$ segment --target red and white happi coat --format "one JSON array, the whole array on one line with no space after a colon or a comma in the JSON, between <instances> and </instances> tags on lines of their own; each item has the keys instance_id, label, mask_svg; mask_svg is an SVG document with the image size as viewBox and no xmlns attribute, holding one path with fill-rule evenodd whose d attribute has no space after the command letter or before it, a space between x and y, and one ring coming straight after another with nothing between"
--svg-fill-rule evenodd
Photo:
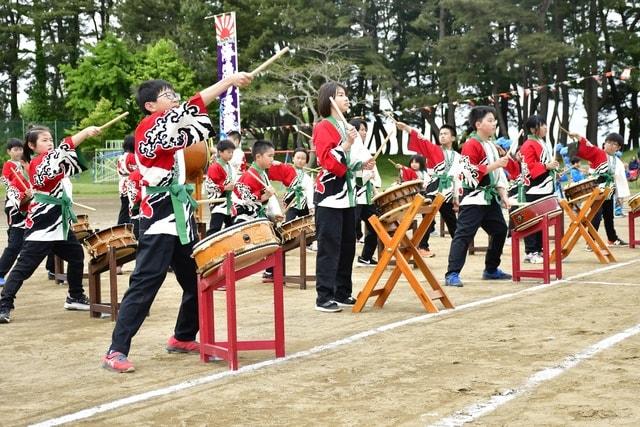
<instances>
[{"instance_id":1,"label":"red and white happi coat","mask_svg":"<svg viewBox=\"0 0 640 427\"><path fill-rule=\"evenodd\" d=\"M524 165L523 170L524 174L524 178L527 183L526 193L533 195L550 195L554 193L554 179L551 173L547 170L546 165L554 159L553 150L547 141L529 137L523 144L520 150Z\"/></svg>"},{"instance_id":2,"label":"red and white happi coat","mask_svg":"<svg viewBox=\"0 0 640 427\"><path fill-rule=\"evenodd\" d=\"M64 193L72 199L72 187L69 177L82 171L75 148L71 137L66 137L59 146L39 155L32 159L29 167L31 188L35 192L39 192L52 197L61 198ZM62 208L58 205L38 202L34 199L29 206L26 222L25 240L34 241L58 241L67 239L63 232L62 215Z\"/></svg>"},{"instance_id":3,"label":"red and white happi coat","mask_svg":"<svg viewBox=\"0 0 640 427\"><path fill-rule=\"evenodd\" d=\"M347 132L343 123L336 122L332 117L322 119L313 127L313 139L316 149L317 161L322 169L316 178L314 200L315 206L334 208L348 208L356 206L356 171L360 170L360 166L372 157L358 136L354 142L349 153L345 152L340 144L347 139Z\"/></svg>"},{"instance_id":4,"label":"red and white happi coat","mask_svg":"<svg viewBox=\"0 0 640 427\"><path fill-rule=\"evenodd\" d=\"M271 186L271 180L282 182L286 186L290 186L297 176L295 168L291 165L274 161L271 167L265 171L259 171L252 165L243 173L236 183L233 192L233 201L237 216L235 217L234 222L242 222L267 217L267 213L269 201L261 201L261 197L264 193L265 184ZM269 200L276 200L274 196Z\"/></svg>"},{"instance_id":5,"label":"red and white happi coat","mask_svg":"<svg viewBox=\"0 0 640 427\"><path fill-rule=\"evenodd\" d=\"M1 179L6 188L5 207L5 211L7 215L7 222L10 227L21 228L25 228L25 223L27 211L25 206L21 210L21 205L25 197L25 191L29 188L28 173L28 164L18 161L8 160L3 166Z\"/></svg>"},{"instance_id":6,"label":"red and white happi coat","mask_svg":"<svg viewBox=\"0 0 640 427\"><path fill-rule=\"evenodd\" d=\"M236 173L232 165L222 160L217 160L209 166L205 177L204 184L209 199L216 198L227 198L227 193L231 194L233 191L225 191L224 188L227 185L236 181ZM219 213L226 215L233 215L233 201L228 205L226 200L218 203L210 203L210 214Z\"/></svg>"},{"instance_id":7,"label":"red and white happi coat","mask_svg":"<svg viewBox=\"0 0 640 427\"><path fill-rule=\"evenodd\" d=\"M313 198L314 194L314 186L313 179L302 169L294 167L296 173L296 177L289 186L283 198L283 202L285 206L290 206L296 209L302 210L306 208L310 209L314 208Z\"/></svg>"},{"instance_id":8,"label":"red and white happi coat","mask_svg":"<svg viewBox=\"0 0 640 427\"><path fill-rule=\"evenodd\" d=\"M610 162L608 161L607 154L604 150L596 146L582 136L578 143L578 148L576 156L589 162L590 167L593 171L594 174L599 175L610 173Z\"/></svg>"},{"instance_id":9,"label":"red and white happi coat","mask_svg":"<svg viewBox=\"0 0 640 427\"><path fill-rule=\"evenodd\" d=\"M447 150L425 138L414 129L412 129L409 136L408 148L425 157L429 180L426 184L426 190L427 195L434 195L439 192L445 197L445 203L453 201L455 195L456 200L461 194L461 184L460 179L461 171L461 159L460 154L453 150Z\"/></svg>"},{"instance_id":10,"label":"red and white happi coat","mask_svg":"<svg viewBox=\"0 0 640 427\"><path fill-rule=\"evenodd\" d=\"M141 176L139 169L136 168L129 176L126 185L127 196L129 203L129 213L131 219L138 219L140 214L140 209L141 197L142 193L140 183L142 177Z\"/></svg>"},{"instance_id":11,"label":"red and white happi coat","mask_svg":"<svg viewBox=\"0 0 640 427\"><path fill-rule=\"evenodd\" d=\"M597 177L601 188L607 187L616 188L616 171L619 169L617 164L619 160L615 155L608 155L606 151L596 146L582 136L578 143L578 148L576 156L582 159L589 161L590 167L593 171L593 174ZM614 193L613 190L608 198L613 198Z\"/></svg>"},{"instance_id":12,"label":"red and white happi coat","mask_svg":"<svg viewBox=\"0 0 640 427\"><path fill-rule=\"evenodd\" d=\"M135 131L135 154L141 177L140 184L142 191L142 198L140 206L140 229L149 234L157 234L178 235L170 194L166 192L151 194L147 194L147 186L168 186L173 183L184 184L185 176L184 148L210 137L213 129L206 107L200 95L196 94L192 98L176 107L163 112L159 112L149 115L142 119ZM187 234L191 242L196 239L196 228L194 212L189 203L182 205Z\"/></svg>"},{"instance_id":13,"label":"red and white happi coat","mask_svg":"<svg viewBox=\"0 0 640 427\"><path fill-rule=\"evenodd\" d=\"M505 173L502 168L498 168L489 173L487 169L488 165L498 160L499 154L495 145L490 141L481 141L473 135L464 142L461 153L463 197L459 205L489 205L490 203L485 197L485 189L491 187L497 192L499 188L507 189L508 185Z\"/></svg>"},{"instance_id":14,"label":"red and white happi coat","mask_svg":"<svg viewBox=\"0 0 640 427\"><path fill-rule=\"evenodd\" d=\"M415 180L419 180L423 181L423 190L427 190L428 187L432 180L429 174L426 170L415 170L409 167L403 166L400 170L400 181L403 182L411 181Z\"/></svg>"},{"instance_id":15,"label":"red and white happi coat","mask_svg":"<svg viewBox=\"0 0 640 427\"><path fill-rule=\"evenodd\" d=\"M117 164L117 172L119 176L119 195L122 197L126 197L129 195L127 193L129 184L128 183L129 179L131 173L138 168L137 164L135 160L135 154L126 152L118 157Z\"/></svg>"}]
</instances>

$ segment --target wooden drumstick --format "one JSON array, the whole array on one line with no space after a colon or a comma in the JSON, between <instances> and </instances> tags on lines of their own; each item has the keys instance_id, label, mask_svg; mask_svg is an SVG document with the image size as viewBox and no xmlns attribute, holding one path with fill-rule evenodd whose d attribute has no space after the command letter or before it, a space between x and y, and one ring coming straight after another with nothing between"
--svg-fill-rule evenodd
<instances>
[{"instance_id":1,"label":"wooden drumstick","mask_svg":"<svg viewBox=\"0 0 640 427\"><path fill-rule=\"evenodd\" d=\"M251 72L250 73L251 76L254 77L269 66L283 55L288 52L289 52L289 47L287 46L278 52Z\"/></svg>"},{"instance_id":2,"label":"wooden drumstick","mask_svg":"<svg viewBox=\"0 0 640 427\"><path fill-rule=\"evenodd\" d=\"M381 145L373 157L374 162L382 152L390 138L393 133L394 132L390 132L390 134L389 132L383 141L382 141Z\"/></svg>"},{"instance_id":3,"label":"wooden drumstick","mask_svg":"<svg viewBox=\"0 0 640 427\"><path fill-rule=\"evenodd\" d=\"M567 129L563 128L560 124L559 126L560 130L567 134L568 136L570 133Z\"/></svg>"},{"instance_id":4,"label":"wooden drumstick","mask_svg":"<svg viewBox=\"0 0 640 427\"><path fill-rule=\"evenodd\" d=\"M85 209L92 211L96 211L98 210L89 206L78 203L72 200L72 204ZM23 187L24 192L25 191L29 189L20 178L18 174L15 169L11 169L12 173L17 177Z\"/></svg>"},{"instance_id":5,"label":"wooden drumstick","mask_svg":"<svg viewBox=\"0 0 640 427\"><path fill-rule=\"evenodd\" d=\"M199 205L200 204L221 203L226 201L226 198L213 198L209 199L204 199L198 200L196 201Z\"/></svg>"},{"instance_id":6,"label":"wooden drumstick","mask_svg":"<svg viewBox=\"0 0 640 427\"><path fill-rule=\"evenodd\" d=\"M117 122L121 120L125 117L128 116L129 112L124 112L115 118L106 123L99 127L99 128L101 131L107 128Z\"/></svg>"},{"instance_id":7,"label":"wooden drumstick","mask_svg":"<svg viewBox=\"0 0 640 427\"><path fill-rule=\"evenodd\" d=\"M16 169L11 169L11 171L15 176L22 186L23 187L23 191L25 191L29 189L30 188L26 186L26 184L21 180L25 178L24 177L20 177L17 172Z\"/></svg>"},{"instance_id":8,"label":"wooden drumstick","mask_svg":"<svg viewBox=\"0 0 640 427\"><path fill-rule=\"evenodd\" d=\"M510 154L513 159L517 153L518 141L524 132L524 131L525 130L521 129L515 142L512 142L512 144L509 149L508 153Z\"/></svg>"},{"instance_id":9,"label":"wooden drumstick","mask_svg":"<svg viewBox=\"0 0 640 427\"><path fill-rule=\"evenodd\" d=\"M333 97L329 97L329 99L333 107L336 111L339 117L344 123L346 125L348 125L348 123L340 109L335 101Z\"/></svg>"},{"instance_id":10,"label":"wooden drumstick","mask_svg":"<svg viewBox=\"0 0 640 427\"><path fill-rule=\"evenodd\" d=\"M96 211L98 210L94 208L89 206L78 203L74 201L72 201L72 204L81 208L91 211Z\"/></svg>"},{"instance_id":11,"label":"wooden drumstick","mask_svg":"<svg viewBox=\"0 0 640 427\"><path fill-rule=\"evenodd\" d=\"M312 136L311 136L304 132L300 130L298 130L298 134L299 133L311 140L312 138L313 140Z\"/></svg>"},{"instance_id":12,"label":"wooden drumstick","mask_svg":"<svg viewBox=\"0 0 640 427\"><path fill-rule=\"evenodd\" d=\"M393 167L397 167L398 163L397 163L390 159L386 159L393 165L395 166Z\"/></svg>"},{"instance_id":13,"label":"wooden drumstick","mask_svg":"<svg viewBox=\"0 0 640 427\"><path fill-rule=\"evenodd\" d=\"M268 185L257 175L249 168L248 170L247 168L247 172L251 174L256 180L266 188Z\"/></svg>"}]
</instances>

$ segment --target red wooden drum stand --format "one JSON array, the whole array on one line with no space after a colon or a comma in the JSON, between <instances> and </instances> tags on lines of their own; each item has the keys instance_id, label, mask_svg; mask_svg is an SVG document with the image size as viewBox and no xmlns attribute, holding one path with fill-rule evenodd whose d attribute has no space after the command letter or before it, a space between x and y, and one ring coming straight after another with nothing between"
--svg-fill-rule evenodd
<instances>
[{"instance_id":1,"label":"red wooden drum stand","mask_svg":"<svg viewBox=\"0 0 640 427\"><path fill-rule=\"evenodd\" d=\"M552 274L558 279L562 279L562 270L561 239L563 234L564 224L564 219L563 215L552 215L544 214L535 224L518 230L513 230L511 235L512 241L512 273L514 282L519 282L521 278L525 277L542 278L545 285L550 283ZM528 236L538 232L542 232L542 244L543 258L542 269L531 269L525 270L521 268L520 250L520 240ZM549 242L552 237L554 244L553 259L555 266L551 268L552 259ZM554 229L554 235L550 237L549 230L550 228Z\"/></svg>"},{"instance_id":2,"label":"red wooden drum stand","mask_svg":"<svg viewBox=\"0 0 640 427\"><path fill-rule=\"evenodd\" d=\"M199 323L200 329L200 360L207 363L212 357L227 360L231 370L238 370L238 351L251 350L275 350L276 357L284 357L285 351L283 287L283 256L282 249L278 248L275 252L263 259L236 271L235 254L229 251L221 266L206 276L198 274ZM274 279L273 283L274 293L274 321L275 335L274 339L268 340L238 341L237 332L236 303L236 281L262 271L268 267L273 267ZM214 331L215 316L213 291L223 286L226 298L227 341L216 341Z\"/></svg>"}]
</instances>

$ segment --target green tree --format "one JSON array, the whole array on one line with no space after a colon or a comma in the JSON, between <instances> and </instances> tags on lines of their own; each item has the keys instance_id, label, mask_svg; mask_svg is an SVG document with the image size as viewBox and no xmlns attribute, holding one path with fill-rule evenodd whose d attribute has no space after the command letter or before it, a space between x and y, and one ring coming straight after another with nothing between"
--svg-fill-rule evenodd
<instances>
[{"instance_id":1,"label":"green tree","mask_svg":"<svg viewBox=\"0 0 640 427\"><path fill-rule=\"evenodd\" d=\"M127 111L135 111L131 89L133 80L134 61L135 57L124 43L112 35L108 35L93 47L89 48L89 53L80 60L76 68L66 65L60 66L65 77L66 87L68 92L66 106L72 111L74 118L81 119L89 115L101 98L108 99L114 107Z\"/></svg>"},{"instance_id":2,"label":"green tree","mask_svg":"<svg viewBox=\"0 0 640 427\"><path fill-rule=\"evenodd\" d=\"M9 113L9 117L13 119L18 119L20 115L18 101L18 83L27 69L28 65L28 61L24 58L24 50L22 41L25 36L30 30L29 26L26 21L26 16L27 6L25 2L16 0L4 2L0 5L0 82L1 80L0 88L2 99L8 101ZM0 111L5 112L7 108L2 108Z\"/></svg>"},{"instance_id":3,"label":"green tree","mask_svg":"<svg viewBox=\"0 0 640 427\"><path fill-rule=\"evenodd\" d=\"M67 132L70 134L74 134L89 126L99 126L104 124L116 117L123 112L123 108L115 107L111 101L102 97L96 104L95 108L74 127ZM99 136L87 139L81 146L82 151L86 153L91 153L97 148L101 148L106 140L123 139L125 135L133 130L129 124L122 119L104 130Z\"/></svg>"},{"instance_id":4,"label":"green tree","mask_svg":"<svg viewBox=\"0 0 640 427\"><path fill-rule=\"evenodd\" d=\"M156 42L147 46L145 50L136 55L132 81L136 86L146 80L153 79L164 79L173 85L174 89L185 97L191 96L199 89L196 85L195 78L195 74L184 61L180 56L176 44L169 40L161 39Z\"/></svg>"}]
</instances>

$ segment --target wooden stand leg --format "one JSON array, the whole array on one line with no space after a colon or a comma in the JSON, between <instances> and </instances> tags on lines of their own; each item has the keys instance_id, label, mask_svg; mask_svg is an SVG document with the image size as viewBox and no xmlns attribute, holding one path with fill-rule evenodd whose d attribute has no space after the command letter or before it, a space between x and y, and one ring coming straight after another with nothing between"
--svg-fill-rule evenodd
<instances>
[{"instance_id":1,"label":"wooden stand leg","mask_svg":"<svg viewBox=\"0 0 640 427\"><path fill-rule=\"evenodd\" d=\"M588 198L584 201L577 214L575 212L572 205L565 200L560 200L561 207L570 219L570 225L567 231L563 236L562 241L562 258L568 256L574 248L581 236L601 263L617 262L615 258L607 246L592 225L592 221L611 192L610 187L603 190L596 188Z\"/></svg>"},{"instance_id":2,"label":"wooden stand leg","mask_svg":"<svg viewBox=\"0 0 640 427\"><path fill-rule=\"evenodd\" d=\"M562 279L562 251L561 238L564 234L564 219L561 215L555 222L554 235L554 249L555 255L556 279Z\"/></svg>"},{"instance_id":3,"label":"wooden stand leg","mask_svg":"<svg viewBox=\"0 0 640 427\"><path fill-rule=\"evenodd\" d=\"M274 305L275 349L275 353L276 357L285 357L285 345L284 318L283 273L282 269L284 257L283 251L280 249L273 255L274 263ZM306 239L302 238L301 240L304 252L306 249ZM301 270L301 275L303 274Z\"/></svg>"},{"instance_id":4,"label":"wooden stand leg","mask_svg":"<svg viewBox=\"0 0 640 427\"><path fill-rule=\"evenodd\" d=\"M640 211L634 212L630 211L628 214L628 219L629 241L629 247L633 249L638 243L640 246L640 241L636 240L635 225L635 219L640 217Z\"/></svg>"},{"instance_id":5,"label":"wooden stand leg","mask_svg":"<svg viewBox=\"0 0 640 427\"><path fill-rule=\"evenodd\" d=\"M444 199L441 195L437 195L433 202L423 213L423 219L410 240L406 234L416 215L424 204L426 200L421 196L417 196L400 222L392 237L388 233L385 227L374 214L368 219L384 246L384 250L379 252L379 261L363 289L358 296L352 312L360 312L370 297L377 296L374 306L381 308L394 288L401 275L405 277L427 311L431 313L439 312L432 300L440 299L446 308L453 308L453 305L420 255L416 247L419 243L431 225ZM408 264L412 257L434 291L430 295L426 293ZM393 257L396 261L396 266L382 289L373 290ZM405 245L401 250L400 246L401 242Z\"/></svg>"},{"instance_id":6,"label":"wooden stand leg","mask_svg":"<svg viewBox=\"0 0 640 427\"><path fill-rule=\"evenodd\" d=\"M283 244L282 248L283 250L283 271L284 283L297 283L300 289L307 289L307 281L315 281L317 276L307 273L307 243L309 239L305 230L301 230L299 235L294 239L290 240ZM286 274L287 269L286 266L286 253L287 253L293 250L299 250L299 265L300 269L297 275Z\"/></svg>"},{"instance_id":7,"label":"wooden stand leg","mask_svg":"<svg viewBox=\"0 0 640 427\"><path fill-rule=\"evenodd\" d=\"M109 259L109 269L110 291L111 316L111 320L114 321L116 320L119 307L119 302L117 287L117 270L116 249L113 247L109 247L107 255Z\"/></svg>"},{"instance_id":8,"label":"wooden stand leg","mask_svg":"<svg viewBox=\"0 0 640 427\"><path fill-rule=\"evenodd\" d=\"M90 317L98 318L102 315L100 311L95 310L94 305L101 305L101 285L100 274L92 274L91 267L89 267L89 286L90 308Z\"/></svg>"},{"instance_id":9,"label":"wooden stand leg","mask_svg":"<svg viewBox=\"0 0 640 427\"><path fill-rule=\"evenodd\" d=\"M300 289L306 289L306 279L307 281L306 272L306 234L305 230L302 230L299 239L300 249L299 260L300 264L299 268L300 282Z\"/></svg>"},{"instance_id":10,"label":"wooden stand leg","mask_svg":"<svg viewBox=\"0 0 640 427\"><path fill-rule=\"evenodd\" d=\"M235 257L233 252L228 253L224 262L219 268L206 277L198 276L199 322L201 334L200 359L205 362L209 361L211 356L226 359L231 370L237 370L239 365L238 360L238 351L247 350L275 350L276 357L283 357L285 353L284 318L283 277L283 251L280 247L275 253L260 261L236 271L235 266ZM273 267L274 277L274 317L275 339L265 340L239 341L237 331L237 317L236 284L238 280L264 270L268 267ZM215 318L213 292L224 286L226 297L226 312L227 341L215 341L214 322Z\"/></svg>"},{"instance_id":11,"label":"wooden stand leg","mask_svg":"<svg viewBox=\"0 0 640 427\"><path fill-rule=\"evenodd\" d=\"M213 292L207 290L207 282L198 274L198 304L201 346L200 351L200 360L203 362L209 362L209 356L205 350L205 345L213 345L215 341L215 327L214 304Z\"/></svg>"}]
</instances>

